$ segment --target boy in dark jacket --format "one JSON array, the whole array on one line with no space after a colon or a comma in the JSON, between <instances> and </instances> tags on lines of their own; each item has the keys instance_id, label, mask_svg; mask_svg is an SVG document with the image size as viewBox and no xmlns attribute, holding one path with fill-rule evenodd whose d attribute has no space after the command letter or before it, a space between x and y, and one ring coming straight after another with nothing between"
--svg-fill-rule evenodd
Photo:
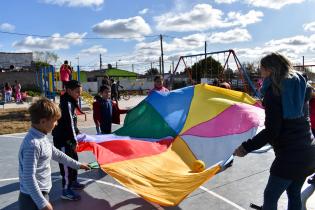
<instances>
[{"instance_id":1,"label":"boy in dark jacket","mask_svg":"<svg viewBox=\"0 0 315 210\"><path fill-rule=\"evenodd\" d=\"M66 83L66 91L64 95L60 96L60 107L62 115L58 121L58 125L52 130L53 140L55 147L62 151L73 159L78 160L78 156L76 150L77 141L76 140L76 135L80 132L77 126L77 117L74 109L78 109L78 101L82 91L81 84L75 80L71 80ZM79 190L84 188L83 184L78 183L77 178L77 171L62 164L59 164L60 170L62 177L62 184L63 190L61 198L71 200L80 200L80 196L72 190Z\"/></svg>"},{"instance_id":2,"label":"boy in dark jacket","mask_svg":"<svg viewBox=\"0 0 315 210\"><path fill-rule=\"evenodd\" d=\"M129 110L123 110L119 109L117 101L114 101L110 99L110 92L111 90L109 86L101 86L100 89L99 93L102 97L96 97L96 101L93 104L93 118L96 125L97 131L99 126L101 134L110 134L112 130L111 128L112 124L112 123L119 124L120 124L120 114L124 114Z\"/></svg>"}]
</instances>

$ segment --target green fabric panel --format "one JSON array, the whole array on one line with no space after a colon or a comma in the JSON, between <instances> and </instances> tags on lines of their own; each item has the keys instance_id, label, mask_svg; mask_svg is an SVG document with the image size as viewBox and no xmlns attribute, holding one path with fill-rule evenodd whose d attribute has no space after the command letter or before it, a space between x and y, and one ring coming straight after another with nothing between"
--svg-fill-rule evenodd
<instances>
[{"instance_id":1,"label":"green fabric panel","mask_svg":"<svg viewBox=\"0 0 315 210\"><path fill-rule=\"evenodd\" d=\"M165 121L153 107L145 101L142 101L139 105L132 109L127 115L125 119L123 127L114 132L116 135L125 136L129 136L143 138L162 138L167 136L171 136L175 137L177 135L169 126Z\"/></svg>"}]
</instances>

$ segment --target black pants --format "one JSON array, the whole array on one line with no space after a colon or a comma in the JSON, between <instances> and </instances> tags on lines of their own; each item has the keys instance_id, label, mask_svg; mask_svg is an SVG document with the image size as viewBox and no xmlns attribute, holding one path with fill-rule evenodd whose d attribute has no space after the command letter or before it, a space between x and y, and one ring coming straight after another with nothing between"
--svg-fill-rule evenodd
<instances>
[{"instance_id":1,"label":"black pants","mask_svg":"<svg viewBox=\"0 0 315 210\"><path fill-rule=\"evenodd\" d=\"M63 189L66 189L70 187L73 182L77 181L77 175L78 173L76 169L73 169L64 165L60 163L59 162L60 173L62 177L62 185ZM65 145L60 147L58 146L56 146L56 147L70 157L76 160L78 160L78 156L76 150L75 152L75 147L68 144Z\"/></svg>"},{"instance_id":2,"label":"black pants","mask_svg":"<svg viewBox=\"0 0 315 210\"><path fill-rule=\"evenodd\" d=\"M30 195L20 192L18 200L19 206L19 210L39 210ZM49 197L47 192L42 192L44 197L45 197L47 201L49 201Z\"/></svg>"}]
</instances>

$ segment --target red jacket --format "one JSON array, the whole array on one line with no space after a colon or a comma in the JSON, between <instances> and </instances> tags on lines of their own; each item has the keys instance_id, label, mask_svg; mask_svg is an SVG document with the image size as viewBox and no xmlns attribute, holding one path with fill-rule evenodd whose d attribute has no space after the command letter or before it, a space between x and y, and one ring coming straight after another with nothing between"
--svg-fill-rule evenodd
<instances>
[{"instance_id":1,"label":"red jacket","mask_svg":"<svg viewBox=\"0 0 315 210\"><path fill-rule=\"evenodd\" d=\"M124 114L128 112L128 110L120 109L117 102L116 101L112 101L112 123L119 124L120 124L120 114ZM101 116L100 103L97 101L96 100L93 104L93 117L95 124L99 124L102 121Z\"/></svg>"},{"instance_id":2,"label":"red jacket","mask_svg":"<svg viewBox=\"0 0 315 210\"><path fill-rule=\"evenodd\" d=\"M64 82L66 82L70 80L71 70L70 71L70 66L65 64L62 64L61 68L60 66L60 80Z\"/></svg>"}]
</instances>

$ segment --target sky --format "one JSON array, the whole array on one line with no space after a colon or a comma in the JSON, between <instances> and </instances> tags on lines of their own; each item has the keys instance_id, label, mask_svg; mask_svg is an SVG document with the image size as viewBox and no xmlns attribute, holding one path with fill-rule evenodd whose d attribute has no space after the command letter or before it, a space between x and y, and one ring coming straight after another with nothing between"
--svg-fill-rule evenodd
<instances>
[{"instance_id":1,"label":"sky","mask_svg":"<svg viewBox=\"0 0 315 210\"><path fill-rule=\"evenodd\" d=\"M25 1L17 0L0 0L0 52L20 52L43 51L55 52L59 57L56 65L60 65L66 59L74 65L80 64L84 69L99 68L100 53L102 57L102 62L105 67L109 63L120 68L129 70L133 67L135 72L142 73L152 65L157 68L160 53L160 34L163 38L165 69L169 69L173 60L176 65L179 55L187 55L204 53L205 40L207 43L207 51L209 52L233 49L241 62L258 62L261 57L271 52L279 52L285 55L294 63L301 63L304 55L306 64L315 64L315 0L29 0ZM213 57L223 63L226 55L222 54ZM186 61L190 65L203 57L197 57Z\"/></svg>"}]
</instances>

